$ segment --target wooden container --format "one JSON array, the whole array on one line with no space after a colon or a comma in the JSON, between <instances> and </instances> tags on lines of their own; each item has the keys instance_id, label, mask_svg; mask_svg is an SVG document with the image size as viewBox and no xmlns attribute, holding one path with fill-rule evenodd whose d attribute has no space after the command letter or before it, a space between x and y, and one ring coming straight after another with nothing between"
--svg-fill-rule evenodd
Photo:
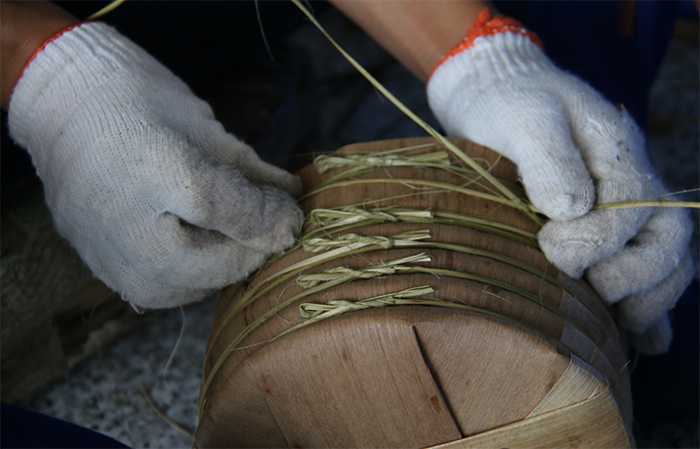
<instances>
[{"instance_id":1,"label":"wooden container","mask_svg":"<svg viewBox=\"0 0 700 449\"><path fill-rule=\"evenodd\" d=\"M630 428L632 418L627 359L616 323L603 302L583 281L571 280L550 265L536 244L537 225L517 208L468 194L466 189L488 194L494 191L485 180L457 168L462 164L449 155L449 165L438 156L446 150L430 139L404 139L347 146L333 155L341 165L322 174L312 165L299 172L307 193L299 202L307 217L336 214L345 221L307 222L302 240L306 243L271 261L249 281L224 289L218 297L204 370L199 424L194 447L473 447L633 447ZM462 140L454 143L499 178L514 183L518 179L514 165L486 148ZM524 192L511 183L511 191L524 198Z\"/></svg>"}]
</instances>

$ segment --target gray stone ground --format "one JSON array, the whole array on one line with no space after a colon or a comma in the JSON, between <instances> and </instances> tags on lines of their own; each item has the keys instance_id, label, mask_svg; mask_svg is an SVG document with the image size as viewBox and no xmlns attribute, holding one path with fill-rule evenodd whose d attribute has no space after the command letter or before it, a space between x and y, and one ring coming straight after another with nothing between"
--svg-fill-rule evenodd
<instances>
[{"instance_id":1,"label":"gray stone ground","mask_svg":"<svg viewBox=\"0 0 700 449\"><path fill-rule=\"evenodd\" d=\"M197 423L197 402L201 373L201 366L206 348L214 302L210 300L184 308L187 325L184 337L168 371L163 373L181 330L182 320L180 310L172 310L154 319L119 342L87 360L26 400L19 405L104 433L132 447L178 448L192 446L193 438L185 436L163 421L146 402L141 390L142 385L148 389L156 403L160 405L165 413L183 426L193 431Z\"/></svg>"},{"instance_id":2,"label":"gray stone ground","mask_svg":"<svg viewBox=\"0 0 700 449\"><path fill-rule=\"evenodd\" d=\"M209 332L213 301L207 300L201 303L185 307L186 325L182 342L168 371L163 373L181 329L182 321L180 310L173 310L157 317L116 344L107 348L23 401L20 405L105 433L133 447L150 447L171 448L192 446L193 438L182 434L164 422L145 401L140 386L146 386L167 415L188 429L194 430L197 423L197 403L202 364ZM698 187L698 116L699 93L698 40L675 40L652 96L652 131L649 137L650 156L672 191ZM345 79L340 83L324 82L324 76L331 80L336 74L330 63L319 67L320 92L326 101L317 107L325 111L321 125L333 139L317 140L312 145L314 151L324 150L334 145L353 142L354 128L366 130L366 126L374 126L381 137L397 137L420 134L370 88L354 78ZM381 51L367 52L368 64L379 68L380 78L395 87L408 86L403 93L408 103L428 116L420 85L404 72L388 64ZM642 442L644 447L698 447L698 425L681 427L671 425L658 428ZM377 107L388 108L380 119L367 124L365 111L371 111ZM317 63L327 56L327 49L305 48L310 53L317 52ZM344 129L332 131L343 117L350 117ZM341 19L331 27L343 34L346 26ZM696 193L685 196L694 201L699 199ZM697 232L693 245L697 260ZM355 42L361 49L366 44ZM353 107L356 113L347 115Z\"/></svg>"}]
</instances>

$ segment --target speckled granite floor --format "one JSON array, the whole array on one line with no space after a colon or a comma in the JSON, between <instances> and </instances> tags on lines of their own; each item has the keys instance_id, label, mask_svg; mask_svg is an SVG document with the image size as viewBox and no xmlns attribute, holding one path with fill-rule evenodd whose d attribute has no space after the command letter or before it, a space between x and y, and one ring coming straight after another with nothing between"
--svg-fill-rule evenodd
<instances>
[{"instance_id":1,"label":"speckled granite floor","mask_svg":"<svg viewBox=\"0 0 700 449\"><path fill-rule=\"evenodd\" d=\"M149 389L154 399L166 414L186 428L194 430L197 423L197 402L202 363L208 337L213 303L211 299L184 308L186 324L182 341L167 372L163 372L181 330L182 318L180 310L172 310L156 317L121 341L87 360L68 373L24 400L19 405L100 431L134 447L186 447L192 445L193 438L182 434L163 421L146 402L141 390L142 385ZM698 187L699 111L698 39L685 39L674 42L652 97L652 127L649 137L649 148L652 159L661 172L669 187L674 191ZM333 111L326 116L324 126L333 127L332 118L346 116L347 109L373 108L382 103L372 89L349 80L344 83L345 95L350 91L353 101L344 104L336 99L349 97L339 94L332 83L325 85L323 95L334 102ZM641 436L639 443L641 447L698 447L698 426L692 424L661 426ZM422 95L422 89L413 78L395 66L388 65L380 72L381 78L403 90L403 96L411 106L428 114ZM375 126L380 128L378 134L386 137L416 135L415 129L394 113L390 105L384 104L388 111ZM355 114L356 121L350 120L347 129L336 135L336 143L352 142L353 126L362 127L361 114ZM379 67L388 63L379 51L374 62ZM315 150L334 143L316 141ZM334 25L341 34L344 26L341 21ZM697 231L693 245L697 260ZM699 196L695 193L688 196L697 202Z\"/></svg>"}]
</instances>

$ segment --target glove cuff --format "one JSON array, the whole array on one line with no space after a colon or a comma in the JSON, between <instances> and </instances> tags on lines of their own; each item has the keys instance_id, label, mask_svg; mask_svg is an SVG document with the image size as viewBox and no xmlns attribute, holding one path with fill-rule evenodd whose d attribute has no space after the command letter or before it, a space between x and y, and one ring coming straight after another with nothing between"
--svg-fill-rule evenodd
<instances>
[{"instance_id":1,"label":"glove cuff","mask_svg":"<svg viewBox=\"0 0 700 449\"><path fill-rule=\"evenodd\" d=\"M22 73L17 81L23 77L25 72L32 63L37 56L51 43L62 36L64 34L87 23L91 22L85 22L83 23L75 24L65 29L60 31L50 38L39 47L34 53L28 61L23 69Z\"/></svg>"},{"instance_id":2,"label":"glove cuff","mask_svg":"<svg viewBox=\"0 0 700 449\"><path fill-rule=\"evenodd\" d=\"M490 13L488 9L484 9L480 13L477 19L462 41L443 57L431 72L430 79L439 67L448 60L457 55L473 47L478 39L496 35L503 33L509 33L526 37L537 46L542 48L542 43L538 36L533 32L527 30L520 22L508 17L501 17L491 18Z\"/></svg>"},{"instance_id":3,"label":"glove cuff","mask_svg":"<svg viewBox=\"0 0 700 449\"><path fill-rule=\"evenodd\" d=\"M143 59L133 53L138 51L137 47L110 26L97 22L87 22L67 29L48 40L29 61L13 91L8 110L8 124L10 136L21 146L29 150L34 159L37 152L42 152L45 144L61 132L64 124L81 100L85 98L99 85L112 82L121 76L125 66Z\"/></svg>"},{"instance_id":4,"label":"glove cuff","mask_svg":"<svg viewBox=\"0 0 700 449\"><path fill-rule=\"evenodd\" d=\"M440 112L453 96L453 90L467 78L471 87L478 90L482 85L489 85L497 80L508 80L518 76L543 70L552 70L554 66L541 49L541 42L535 33L529 31L514 19L503 17L490 19L489 10L483 10L478 19L462 41L455 48L442 58L433 71L427 85L428 98L432 109L439 116Z\"/></svg>"},{"instance_id":5,"label":"glove cuff","mask_svg":"<svg viewBox=\"0 0 700 449\"><path fill-rule=\"evenodd\" d=\"M78 32L81 28L91 26L90 22L73 25L57 33L36 50L25 66L12 94L8 109L8 123L10 136L22 147L28 148L31 135L40 129L34 120L38 114L37 108L41 108L46 103L40 100L41 94L51 87L52 83L66 65L70 64L72 58L66 58L65 46L62 42L64 37ZM64 111L54 111L59 113Z\"/></svg>"}]
</instances>

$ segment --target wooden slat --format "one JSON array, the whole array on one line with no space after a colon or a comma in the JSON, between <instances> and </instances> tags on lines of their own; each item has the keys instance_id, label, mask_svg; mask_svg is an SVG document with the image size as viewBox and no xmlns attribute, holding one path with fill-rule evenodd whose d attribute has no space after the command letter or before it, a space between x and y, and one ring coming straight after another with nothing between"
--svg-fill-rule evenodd
<instances>
[{"instance_id":1,"label":"wooden slat","mask_svg":"<svg viewBox=\"0 0 700 449\"><path fill-rule=\"evenodd\" d=\"M627 433L611 391L607 389L592 398L580 403L473 436L442 445L436 446L430 449L544 449L625 448L634 447L633 438Z\"/></svg>"},{"instance_id":2,"label":"wooden slat","mask_svg":"<svg viewBox=\"0 0 700 449\"><path fill-rule=\"evenodd\" d=\"M444 315L440 321L416 323L415 328L423 349L458 421L463 435L470 435L523 419L538 405L565 371L569 363L569 356L557 353L556 347L535 334L495 320L472 317L467 320L463 315ZM459 329L455 333L449 329Z\"/></svg>"},{"instance_id":3,"label":"wooden slat","mask_svg":"<svg viewBox=\"0 0 700 449\"><path fill-rule=\"evenodd\" d=\"M603 391L606 387L605 378L598 372L592 369L584 362L576 356L572 356L569 366L546 396L526 418L530 418L575 404L587 400Z\"/></svg>"},{"instance_id":4,"label":"wooden slat","mask_svg":"<svg viewBox=\"0 0 700 449\"><path fill-rule=\"evenodd\" d=\"M422 447L457 438L461 435L424 361L413 332L412 322L392 312L381 310L371 314L358 312L332 322L320 323L313 328L293 333L273 343L275 351L266 351L257 361L258 381L267 401L291 447Z\"/></svg>"},{"instance_id":5,"label":"wooden slat","mask_svg":"<svg viewBox=\"0 0 700 449\"><path fill-rule=\"evenodd\" d=\"M255 357L250 362L237 365L232 375L227 377L228 381L223 381L215 385L204 406L204 413L200 418L200 422L196 432L194 447L199 448L221 447L232 448L265 447L287 447L288 443L268 405L257 380L258 376Z\"/></svg>"},{"instance_id":6,"label":"wooden slat","mask_svg":"<svg viewBox=\"0 0 700 449\"><path fill-rule=\"evenodd\" d=\"M432 261L415 265L480 274L521 288L538 298L534 302L490 283L426 274L395 274L382 279L358 280L312 294L285 308L246 337L237 349L229 353L208 390L197 442L212 446L246 446L269 445L304 446L420 447L475 434L480 438L492 429L511 429L519 436L518 423L548 423L543 419L596 391L604 383L590 373L600 371L611 385L608 396L614 392L629 422L629 378L620 335L607 307L586 284L566 278L536 248L487 232L443 224L384 223L325 233L326 237L348 233L386 236L410 230L430 229L431 241L477 247L502 254L546 272L575 289L577 300L540 276L492 259L432 247L358 252L303 270L304 275L339 266L359 269L422 252L432 255ZM407 185L379 183L330 190L307 198L301 205L304 210L361 204L371 207L390 205L467 213L535 232L538 228L518 210L461 194L421 190ZM510 319L487 318L487 314L424 306L405 306L354 312L300 329L272 342L274 337L300 322L299 302L324 303L336 299L356 301L421 285L434 287L433 299L470 305L502 314ZM219 338L211 342L204 368L206 378L231 341L252 322L283 301L305 290L295 283L297 273L265 293L221 330ZM319 255L298 248L266 266L251 282L224 290L218 300L212 327L216 333L240 296L291 265ZM427 179L462 185L465 179L442 170L390 168L357 177ZM431 142L431 139L403 139L354 145L339 150L335 155L375 152ZM488 168L498 160L497 154L469 142L457 142L460 147ZM306 191L343 170L338 168L321 175L311 165L300 172ZM511 162L501 159L491 171L497 176L515 181L518 173ZM572 368L569 349L592 364ZM543 307L544 300L562 309L569 320ZM625 431L619 412L611 434ZM256 418L264 430L246 433L244 429L256 427ZM554 436L552 441L563 442L564 433ZM306 224L305 233L314 229L314 224ZM578 439L575 426L569 434ZM526 430L534 434L550 430ZM225 432L216 423L225 422Z\"/></svg>"}]
</instances>

